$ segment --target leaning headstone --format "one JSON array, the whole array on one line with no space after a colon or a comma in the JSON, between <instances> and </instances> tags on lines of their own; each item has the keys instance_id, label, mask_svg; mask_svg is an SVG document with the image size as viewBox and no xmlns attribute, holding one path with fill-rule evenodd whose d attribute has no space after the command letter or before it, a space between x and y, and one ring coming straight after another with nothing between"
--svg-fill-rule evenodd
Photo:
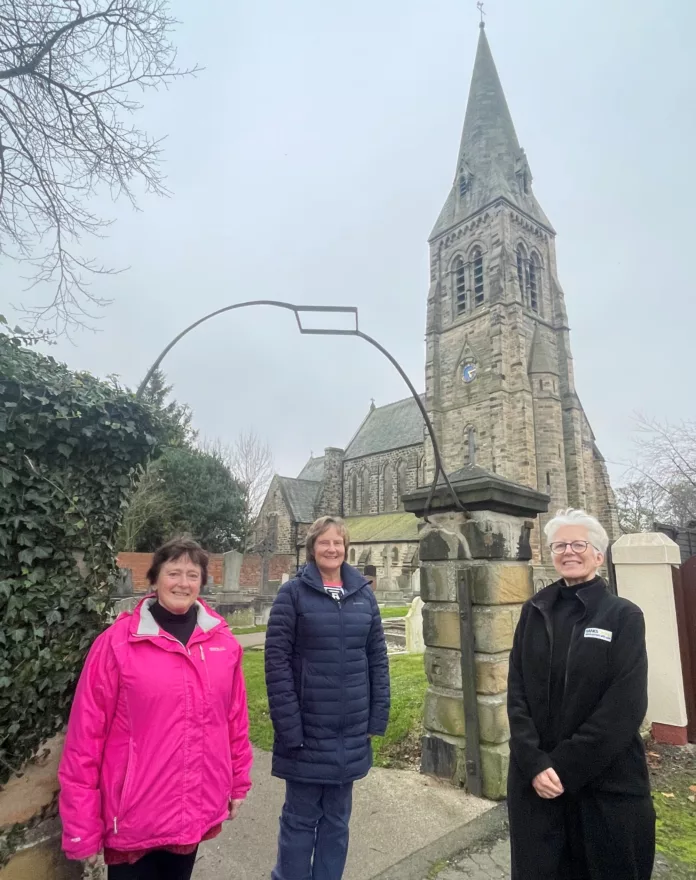
<instances>
[{"instance_id":1,"label":"leaning headstone","mask_svg":"<svg viewBox=\"0 0 696 880\"><path fill-rule=\"evenodd\" d=\"M412 602L405 621L406 637L406 647L407 653L416 654L425 654L425 645L423 633L423 608L424 602L418 595Z\"/></svg>"}]
</instances>

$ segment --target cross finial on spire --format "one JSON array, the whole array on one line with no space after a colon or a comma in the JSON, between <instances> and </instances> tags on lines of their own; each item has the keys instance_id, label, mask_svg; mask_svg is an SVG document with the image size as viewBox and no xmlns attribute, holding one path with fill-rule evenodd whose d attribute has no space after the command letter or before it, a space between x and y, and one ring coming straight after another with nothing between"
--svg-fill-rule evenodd
<instances>
[{"instance_id":1,"label":"cross finial on spire","mask_svg":"<svg viewBox=\"0 0 696 880\"><path fill-rule=\"evenodd\" d=\"M484 17L486 14L484 10L484 4L483 0L479 0L477 3L477 8L480 13L480 26L481 28L485 27Z\"/></svg>"}]
</instances>

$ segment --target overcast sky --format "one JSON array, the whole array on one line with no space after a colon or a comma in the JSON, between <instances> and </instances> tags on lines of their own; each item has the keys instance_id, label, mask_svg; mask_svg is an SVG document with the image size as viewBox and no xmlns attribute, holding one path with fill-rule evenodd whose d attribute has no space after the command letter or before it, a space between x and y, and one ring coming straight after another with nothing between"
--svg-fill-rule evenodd
<instances>
[{"instance_id":1,"label":"overcast sky","mask_svg":"<svg viewBox=\"0 0 696 880\"><path fill-rule=\"evenodd\" d=\"M167 135L165 153L170 199L145 198L140 214L123 205L97 207L117 220L105 242L87 243L94 255L131 270L117 277L97 279L94 292L113 299L95 334L84 332L52 349L52 355L101 376L116 373L134 387L162 347L184 326L214 308L253 297L359 306L362 327L394 353L420 390L424 384L424 332L429 234L451 186L478 35L475 0L293 0L209 0L197 4L175 0L181 63L205 66L203 73L161 94L149 94L139 122L152 134ZM616 0L601 4L584 0L489 0L486 30L519 137L531 165L536 196L556 229L560 280L565 291L578 390L601 449L611 464L629 458L635 411L667 419L696 418L694 387L696 142L696 4L691 0ZM163 364L178 399L191 404L200 434L228 441L250 427L272 444L278 472L295 476L310 453L347 444L375 397L378 406L408 395L390 364L360 340L300 337L290 313L256 309L221 317L192 333ZM5 289L17 290L11 265L3 265ZM623 468L611 465L615 483Z\"/></svg>"}]
</instances>

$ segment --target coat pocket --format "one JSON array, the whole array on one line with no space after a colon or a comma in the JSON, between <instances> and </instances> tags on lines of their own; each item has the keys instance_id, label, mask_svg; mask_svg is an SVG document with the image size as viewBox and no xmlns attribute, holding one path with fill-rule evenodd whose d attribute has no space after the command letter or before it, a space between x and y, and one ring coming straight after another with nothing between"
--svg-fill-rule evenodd
<instances>
[{"instance_id":1,"label":"coat pocket","mask_svg":"<svg viewBox=\"0 0 696 880\"><path fill-rule=\"evenodd\" d=\"M300 688L299 701L300 709L303 709L304 705L305 686L306 680L306 663L304 659L301 662Z\"/></svg>"},{"instance_id":2,"label":"coat pocket","mask_svg":"<svg viewBox=\"0 0 696 880\"><path fill-rule=\"evenodd\" d=\"M134 746L133 739L129 738L128 756L125 775L117 810L114 820L114 833L118 834L118 822L124 815L128 807L128 801L130 794L134 773Z\"/></svg>"}]
</instances>

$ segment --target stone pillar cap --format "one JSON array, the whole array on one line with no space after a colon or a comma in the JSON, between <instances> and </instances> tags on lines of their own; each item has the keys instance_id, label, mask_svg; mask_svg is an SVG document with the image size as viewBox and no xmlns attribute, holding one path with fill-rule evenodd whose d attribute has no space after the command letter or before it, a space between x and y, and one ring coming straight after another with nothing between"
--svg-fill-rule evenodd
<instances>
[{"instance_id":1,"label":"stone pillar cap","mask_svg":"<svg viewBox=\"0 0 696 880\"><path fill-rule=\"evenodd\" d=\"M612 545L612 560L614 564L661 564L680 565L681 561L680 549L676 543L666 535L662 533L645 533L625 534Z\"/></svg>"},{"instance_id":2,"label":"stone pillar cap","mask_svg":"<svg viewBox=\"0 0 696 880\"><path fill-rule=\"evenodd\" d=\"M450 474L449 478L457 497L468 511L485 510L521 517L535 517L537 514L547 512L550 499L548 495L491 473L476 465L470 465ZM439 513L458 509L455 504L449 489L441 478L436 488L431 504L430 511ZM424 515L426 502L431 491L428 485L403 496L405 510L420 517Z\"/></svg>"}]
</instances>

